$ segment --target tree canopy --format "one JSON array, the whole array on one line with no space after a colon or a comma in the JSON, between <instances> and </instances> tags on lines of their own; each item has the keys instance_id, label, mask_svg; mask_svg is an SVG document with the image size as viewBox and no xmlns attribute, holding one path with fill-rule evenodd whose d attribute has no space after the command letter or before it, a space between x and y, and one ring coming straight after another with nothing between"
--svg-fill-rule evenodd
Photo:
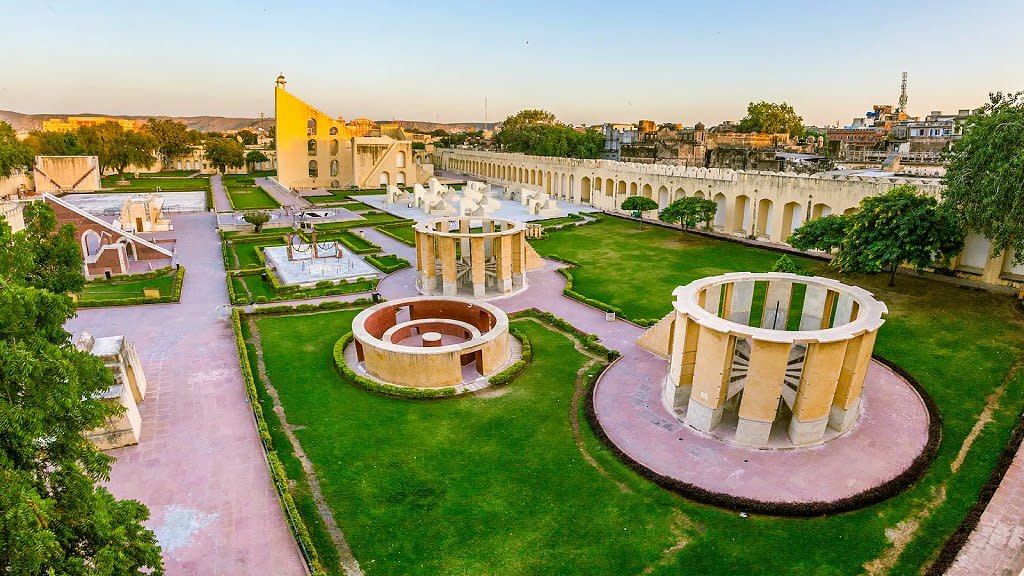
<instances>
[{"instance_id":1,"label":"tree canopy","mask_svg":"<svg viewBox=\"0 0 1024 576\"><path fill-rule=\"evenodd\" d=\"M208 162L217 168L220 172L224 172L227 166L238 168L246 164L245 149L243 145L234 138L212 137L205 140L205 155Z\"/></svg>"},{"instance_id":2,"label":"tree canopy","mask_svg":"<svg viewBox=\"0 0 1024 576\"><path fill-rule=\"evenodd\" d=\"M162 119L150 118L143 127L144 131L153 137L156 151L161 155L165 163L176 157L189 153L197 142L196 134L189 131L184 123L170 119Z\"/></svg>"},{"instance_id":3,"label":"tree canopy","mask_svg":"<svg viewBox=\"0 0 1024 576\"><path fill-rule=\"evenodd\" d=\"M243 145L256 145L258 141L257 135L252 131L248 129L242 129L237 132L235 136Z\"/></svg>"},{"instance_id":4,"label":"tree canopy","mask_svg":"<svg viewBox=\"0 0 1024 576\"><path fill-rule=\"evenodd\" d=\"M255 164L268 161L269 159L262 151L258 150L251 150L246 153L245 157L245 161L249 168L253 172Z\"/></svg>"},{"instance_id":5,"label":"tree canopy","mask_svg":"<svg viewBox=\"0 0 1024 576\"><path fill-rule=\"evenodd\" d=\"M27 228L16 233L0 218L0 512L0 574L131 575L164 573L155 535L141 524L149 517L147 508L134 500L117 501L99 482L108 478L112 458L98 451L82 434L101 425L119 409L100 400L98 395L113 384L113 375L98 357L76 350L62 326L76 313L66 290L81 290L80 254L70 225L55 231L53 210L43 203L33 203L26 207Z\"/></svg>"},{"instance_id":6,"label":"tree canopy","mask_svg":"<svg viewBox=\"0 0 1024 576\"><path fill-rule=\"evenodd\" d=\"M886 271L890 272L890 285L894 284L896 271L901 264L908 263L920 269L946 262L958 253L963 245L964 231L950 207L931 196L921 193L913 185L900 185L884 194L866 198L861 202L860 209L852 215L829 217L807 223L795 232L790 241L799 249L839 250L832 264L843 272L877 272ZM836 244L836 234L845 229L840 242Z\"/></svg>"},{"instance_id":7,"label":"tree canopy","mask_svg":"<svg viewBox=\"0 0 1024 576\"><path fill-rule=\"evenodd\" d=\"M582 158L597 158L604 149L604 136L595 130L578 131L571 127L558 123L554 115L544 110L524 110L504 120L495 140L503 150L534 155Z\"/></svg>"},{"instance_id":8,"label":"tree canopy","mask_svg":"<svg viewBox=\"0 0 1024 576\"><path fill-rule=\"evenodd\" d=\"M755 132L775 134L780 133L787 133L792 136L799 136L803 134L804 130L802 117L797 114L792 106L784 102L779 104L761 101L756 103L752 102L748 104L746 117L742 119L739 125L739 130L743 132Z\"/></svg>"},{"instance_id":9,"label":"tree canopy","mask_svg":"<svg viewBox=\"0 0 1024 576\"><path fill-rule=\"evenodd\" d=\"M94 126L84 126L79 128L77 134L84 153L97 156L102 174L108 168L112 168L122 175L129 166L150 167L155 163L154 153L158 143L151 134L142 130L126 130L117 122L105 122Z\"/></svg>"},{"instance_id":10,"label":"tree canopy","mask_svg":"<svg viewBox=\"0 0 1024 576\"><path fill-rule=\"evenodd\" d=\"M250 211L252 212L247 212L243 215L243 219L248 223L254 225L256 234L262 232L262 228L270 219L270 214L265 211Z\"/></svg>"},{"instance_id":11,"label":"tree canopy","mask_svg":"<svg viewBox=\"0 0 1024 576\"><path fill-rule=\"evenodd\" d=\"M946 173L944 197L963 225L990 238L996 255L1007 247L1013 247L1016 264L1024 263L1024 91L1011 94L995 93L990 95L990 101L966 120L963 126L963 137L952 146Z\"/></svg>"},{"instance_id":12,"label":"tree canopy","mask_svg":"<svg viewBox=\"0 0 1024 576\"><path fill-rule=\"evenodd\" d=\"M701 223L707 224L712 221L717 210L717 205L714 201L693 196L677 199L659 212L659 219L667 223L680 224L681 229L692 228Z\"/></svg>"},{"instance_id":13,"label":"tree canopy","mask_svg":"<svg viewBox=\"0 0 1024 576\"><path fill-rule=\"evenodd\" d=\"M32 149L24 143L18 140L13 127L5 121L0 121L0 177L9 177L14 170L21 168L27 169L31 167L34 155Z\"/></svg>"},{"instance_id":14,"label":"tree canopy","mask_svg":"<svg viewBox=\"0 0 1024 576\"><path fill-rule=\"evenodd\" d=\"M658 204L653 199L642 196L631 196L624 199L621 205L621 210L630 211L634 217L639 219L639 226L642 230L643 224L642 213L648 211L658 209Z\"/></svg>"},{"instance_id":15,"label":"tree canopy","mask_svg":"<svg viewBox=\"0 0 1024 576\"><path fill-rule=\"evenodd\" d=\"M828 252L841 247L852 222L852 217L847 215L832 214L806 223L796 230L788 239L788 243L799 250L817 250Z\"/></svg>"}]
</instances>

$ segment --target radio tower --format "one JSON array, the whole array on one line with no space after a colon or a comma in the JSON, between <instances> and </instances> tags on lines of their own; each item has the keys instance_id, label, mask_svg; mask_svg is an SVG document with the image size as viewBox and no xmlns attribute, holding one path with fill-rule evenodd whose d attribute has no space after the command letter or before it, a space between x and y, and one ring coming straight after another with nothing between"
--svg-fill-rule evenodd
<instances>
[{"instance_id":1,"label":"radio tower","mask_svg":"<svg viewBox=\"0 0 1024 576\"><path fill-rule=\"evenodd\" d=\"M898 111L904 112L907 104L907 72L902 72L901 92L898 103Z\"/></svg>"}]
</instances>

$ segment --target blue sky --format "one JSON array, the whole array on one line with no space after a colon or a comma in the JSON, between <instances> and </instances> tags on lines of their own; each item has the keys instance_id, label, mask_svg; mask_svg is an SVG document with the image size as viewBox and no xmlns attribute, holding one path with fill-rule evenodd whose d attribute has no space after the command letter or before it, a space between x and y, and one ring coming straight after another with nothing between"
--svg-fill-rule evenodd
<instances>
[{"instance_id":1,"label":"blue sky","mask_svg":"<svg viewBox=\"0 0 1024 576\"><path fill-rule=\"evenodd\" d=\"M526 107L546 108L568 123L646 120L710 124L742 117L749 100L788 101L811 124L847 123L875 103L896 103L901 71L909 71L909 111L913 114L972 107L984 102L989 90L1024 90L1024 2L976 0L970 2L780 1L771 2L527 1L436 2L373 0L318 2L124 2L0 2L5 40L0 56L0 108L26 112L257 116L261 112L272 115L274 78L284 71L291 91L334 116L482 122L486 97L492 122Z\"/></svg>"}]
</instances>

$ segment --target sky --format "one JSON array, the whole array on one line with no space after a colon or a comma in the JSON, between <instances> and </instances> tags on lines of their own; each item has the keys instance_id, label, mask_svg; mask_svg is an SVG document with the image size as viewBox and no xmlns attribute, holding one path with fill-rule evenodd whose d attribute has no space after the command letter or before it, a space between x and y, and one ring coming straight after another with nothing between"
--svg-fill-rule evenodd
<instances>
[{"instance_id":1,"label":"sky","mask_svg":"<svg viewBox=\"0 0 1024 576\"><path fill-rule=\"evenodd\" d=\"M253 116L273 114L273 85L278 73L285 73L289 91L333 116L457 122L498 121L524 108L544 108L566 123L634 122L640 119L688 124L743 118L748 101L790 102L808 125L843 125L880 103L897 104L901 71L909 72L908 111L913 115L975 107L985 102L990 91L1024 91L1024 0L920 1L663 1L450 1L334 0L330 2L191 1L161 2L0 0L4 45L0 52L0 108L24 113Z\"/></svg>"}]
</instances>

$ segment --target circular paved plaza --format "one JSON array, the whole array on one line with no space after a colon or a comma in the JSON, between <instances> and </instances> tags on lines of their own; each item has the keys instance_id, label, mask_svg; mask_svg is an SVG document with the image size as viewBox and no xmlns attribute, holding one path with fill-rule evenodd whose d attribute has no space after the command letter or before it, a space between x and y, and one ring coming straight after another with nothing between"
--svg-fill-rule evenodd
<instances>
[{"instance_id":1,"label":"circular paved plaza","mask_svg":"<svg viewBox=\"0 0 1024 576\"><path fill-rule=\"evenodd\" d=\"M930 415L925 402L909 382L885 365L873 360L868 371L859 420L849 431L821 445L786 450L750 448L709 436L680 422L660 401L658 383L635 377L629 362L620 361L605 373L594 387L592 416L612 447L622 458L664 486L694 498L739 509L791 515L837 511L854 507L840 502L851 498L869 503L864 493L901 476L929 447ZM651 356L645 363L666 363ZM773 431L773 435L784 435L786 430Z\"/></svg>"}]
</instances>

